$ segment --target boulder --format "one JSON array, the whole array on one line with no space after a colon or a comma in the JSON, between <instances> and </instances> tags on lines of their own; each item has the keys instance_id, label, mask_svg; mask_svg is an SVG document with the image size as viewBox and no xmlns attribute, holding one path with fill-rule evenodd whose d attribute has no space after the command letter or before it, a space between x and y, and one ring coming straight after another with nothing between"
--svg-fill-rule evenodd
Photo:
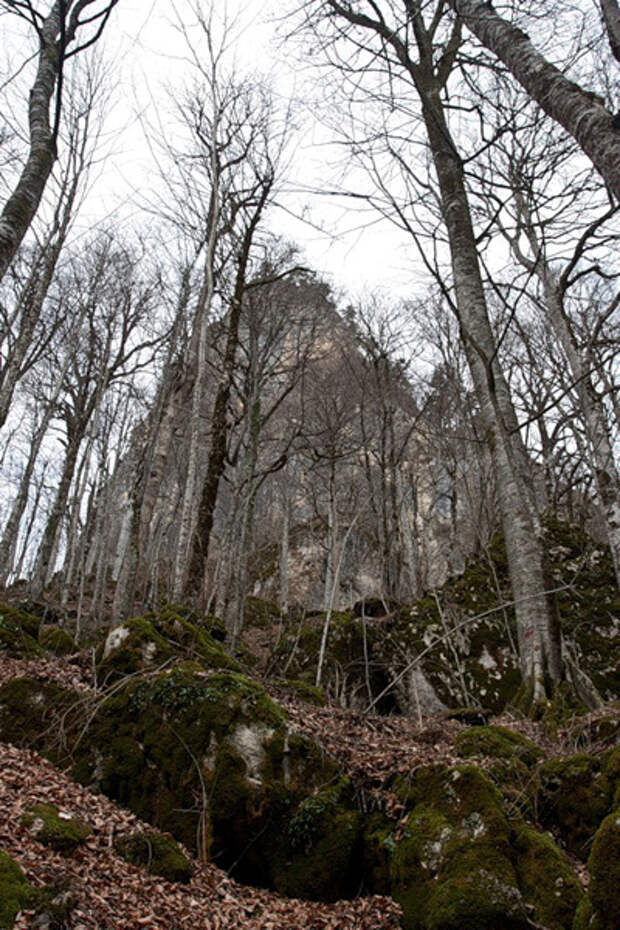
<instances>
[{"instance_id":1,"label":"boulder","mask_svg":"<svg viewBox=\"0 0 620 930\"><path fill-rule=\"evenodd\" d=\"M126 861L134 865L144 867L148 873L157 875L171 882L187 883L191 879L194 869L191 861L182 851L179 845L170 837L151 831L139 830L117 840L114 845L116 852Z\"/></svg>"}]
</instances>

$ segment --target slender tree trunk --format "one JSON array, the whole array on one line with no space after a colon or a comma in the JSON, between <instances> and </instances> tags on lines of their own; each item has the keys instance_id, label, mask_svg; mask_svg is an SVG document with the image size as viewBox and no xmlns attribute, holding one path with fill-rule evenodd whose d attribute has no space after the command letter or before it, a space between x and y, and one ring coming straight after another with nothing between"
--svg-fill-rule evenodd
<instances>
[{"instance_id":1,"label":"slender tree trunk","mask_svg":"<svg viewBox=\"0 0 620 930\"><path fill-rule=\"evenodd\" d=\"M521 194L516 190L515 199L524 230L534 259L530 260L522 253L516 240L512 241L513 252L518 261L537 275L542 287L545 307L553 330L567 358L578 399L587 439L585 459L589 464L594 477L597 494L602 509L617 579L620 586L620 476L616 467L613 446L604 407L592 379L589 366L585 361L564 308L559 281L548 261L542 244L537 237L529 210Z\"/></svg>"},{"instance_id":2,"label":"slender tree trunk","mask_svg":"<svg viewBox=\"0 0 620 930\"><path fill-rule=\"evenodd\" d=\"M61 25L62 3L57 0L39 28L40 46L37 71L30 93L28 114L30 141L29 154L15 189L7 201L0 217L0 281L3 278L36 213L56 157L56 142L50 122L50 108L62 60L57 40Z\"/></svg>"},{"instance_id":3,"label":"slender tree trunk","mask_svg":"<svg viewBox=\"0 0 620 930\"><path fill-rule=\"evenodd\" d=\"M329 610L331 603L333 606L335 595L334 591L336 571L338 559L338 524L335 459L331 458L330 463L328 490L328 503L326 549L326 562L323 604L325 612Z\"/></svg>"},{"instance_id":4,"label":"slender tree trunk","mask_svg":"<svg viewBox=\"0 0 620 930\"><path fill-rule=\"evenodd\" d=\"M35 497L32 506L31 512L26 525L21 550L20 555L15 568L15 577L18 581L21 578L29 546L32 533L38 514L48 463L46 462L43 467L40 479L35 485Z\"/></svg>"},{"instance_id":5,"label":"slender tree trunk","mask_svg":"<svg viewBox=\"0 0 620 930\"><path fill-rule=\"evenodd\" d=\"M60 481L38 551L31 586L32 598L39 599L47 583L49 574L53 569L53 558L64 519L70 488L75 471L79 450L83 436L83 430L78 430L69 441L63 465Z\"/></svg>"},{"instance_id":6,"label":"slender tree trunk","mask_svg":"<svg viewBox=\"0 0 620 930\"><path fill-rule=\"evenodd\" d=\"M209 217L209 228L206 251L204 277L199 298L193 337L195 345L192 361L195 373L192 393L187 471L183 490L180 525L175 555L172 600L181 601L186 588L192 551L191 547L195 525L196 498L198 490L198 461L202 438L201 414L204 398L208 323L215 287L215 253L218 231L220 204L219 177L215 153L212 153L214 179Z\"/></svg>"},{"instance_id":7,"label":"slender tree trunk","mask_svg":"<svg viewBox=\"0 0 620 930\"><path fill-rule=\"evenodd\" d=\"M549 116L572 135L600 173L611 190L620 198L620 133L614 124L614 118L597 96L584 90L568 78L537 51L524 31L505 20L484 0L449 0L451 6L476 37L503 62L516 79Z\"/></svg>"},{"instance_id":8,"label":"slender tree trunk","mask_svg":"<svg viewBox=\"0 0 620 930\"><path fill-rule=\"evenodd\" d=\"M207 470L201 493L192 547L189 578L190 584L205 603L207 583L207 563L220 481L225 470L229 431L227 420L229 403L233 384L234 371L239 337L239 329L248 268L254 235L270 192L270 185L265 183L251 219L243 235L238 258L238 265L228 319L227 337L222 368L222 376L217 389L210 428L210 438Z\"/></svg>"},{"instance_id":9,"label":"slender tree trunk","mask_svg":"<svg viewBox=\"0 0 620 930\"><path fill-rule=\"evenodd\" d=\"M415 528L415 518L411 501L409 489L405 486L400 468L396 468L396 487L398 499L399 527L399 533L404 552L409 584L407 593L409 600L415 600L419 594L418 573L417 542Z\"/></svg>"},{"instance_id":10,"label":"slender tree trunk","mask_svg":"<svg viewBox=\"0 0 620 930\"><path fill-rule=\"evenodd\" d=\"M45 408L43 417L32 439L28 460L21 479L17 495L15 499L0 542L0 586L5 585L10 574L16 549L20 524L27 505L31 482L37 458L43 441L54 413L56 401L60 392L67 367L65 366L58 377L51 397Z\"/></svg>"}]
</instances>

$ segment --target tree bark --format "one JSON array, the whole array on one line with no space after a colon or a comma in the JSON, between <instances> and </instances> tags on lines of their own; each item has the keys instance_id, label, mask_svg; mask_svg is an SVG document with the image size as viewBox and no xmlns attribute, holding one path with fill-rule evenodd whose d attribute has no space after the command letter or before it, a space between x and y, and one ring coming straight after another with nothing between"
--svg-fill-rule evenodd
<instances>
[{"instance_id":1,"label":"tree bark","mask_svg":"<svg viewBox=\"0 0 620 930\"><path fill-rule=\"evenodd\" d=\"M484 0L449 0L451 6L464 23L479 40L503 62L515 78L550 117L572 135L595 166L611 190L620 198L620 130L614 124L614 118L597 95L588 92L567 77L536 50L526 33L503 18Z\"/></svg>"},{"instance_id":2,"label":"tree bark","mask_svg":"<svg viewBox=\"0 0 620 930\"><path fill-rule=\"evenodd\" d=\"M206 476L202 488L198 510L198 517L194 533L189 570L189 583L203 599L206 593L208 555L219 486L225 468L229 431L227 420L229 402L233 385L234 369L239 337L239 328L253 239L271 190L271 180L266 180L262 188L252 216L241 240L234 289L230 305L225 351L222 366L222 376L217 389L210 427L210 444Z\"/></svg>"},{"instance_id":3,"label":"tree bark","mask_svg":"<svg viewBox=\"0 0 620 930\"><path fill-rule=\"evenodd\" d=\"M611 49L615 58L620 62L620 7L617 0L601 0L601 9Z\"/></svg>"},{"instance_id":4,"label":"tree bark","mask_svg":"<svg viewBox=\"0 0 620 930\"><path fill-rule=\"evenodd\" d=\"M521 480L519 460L524 456L519 432L511 433L516 420L508 386L498 363L494 339L489 320L462 167L444 117L440 95L429 86L423 104L423 114L439 184L442 211L448 234L458 310L468 362L480 404L495 472L517 622L521 670L524 680L532 686L534 702L544 701L546 678L558 683L562 678L561 649L546 602L541 543L531 517L524 486Z\"/></svg>"},{"instance_id":5,"label":"tree bark","mask_svg":"<svg viewBox=\"0 0 620 930\"><path fill-rule=\"evenodd\" d=\"M39 48L37 70L29 96L28 116L29 132L29 152L16 186L0 214L0 282L5 274L35 216L57 155L56 140L60 110L60 93L58 92L53 123L49 115L52 100L62 81L62 69L68 48L82 25L91 24L96 29L93 37L82 44L82 48L93 43L100 35L117 0L110 0L102 10L80 20L81 15L94 0L56 0L46 17L39 21L36 28L39 39ZM18 13L25 18L30 18L26 13ZM28 8L29 4L14 4Z\"/></svg>"}]
</instances>

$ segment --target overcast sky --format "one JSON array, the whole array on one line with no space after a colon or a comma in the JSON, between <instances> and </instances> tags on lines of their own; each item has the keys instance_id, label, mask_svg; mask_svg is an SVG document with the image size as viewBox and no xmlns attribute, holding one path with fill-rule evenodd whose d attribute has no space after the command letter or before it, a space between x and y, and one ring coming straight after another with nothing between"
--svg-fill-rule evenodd
<instances>
[{"instance_id":1,"label":"overcast sky","mask_svg":"<svg viewBox=\"0 0 620 930\"><path fill-rule=\"evenodd\" d=\"M311 266L331 277L336 285L355 295L366 288L383 288L410 297L415 277L412 248L388 222L379 222L370 209L361 214L352 209L352 202L306 193L302 187L334 186L335 172L332 165L343 156L340 150L327 144L328 132L313 117L312 107L299 108L298 115L305 128L296 137L288 192L280 197L281 208L272 212L270 222L277 232L301 245ZM119 82L117 101L111 122L115 130L112 154L97 188L97 211L127 211L134 191L139 193L156 183L156 176L138 116L154 125L159 102L165 99L164 85L181 87L190 72L185 45L177 24L180 17L188 25L194 20L189 0L120 0L106 35L106 51L116 59L115 71ZM277 19L286 5L269 0L228 0L229 17L236 17L238 70L253 69L269 74L280 97L305 97L306 83L310 78L302 48L276 41ZM218 16L225 4L217 2ZM308 222L294 218L303 213Z\"/></svg>"}]
</instances>

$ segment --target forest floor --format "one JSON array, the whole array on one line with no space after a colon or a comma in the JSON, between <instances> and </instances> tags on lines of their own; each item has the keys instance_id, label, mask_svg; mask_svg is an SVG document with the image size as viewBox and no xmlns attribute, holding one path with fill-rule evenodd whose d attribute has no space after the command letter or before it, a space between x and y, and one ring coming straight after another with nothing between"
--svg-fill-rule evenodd
<instances>
[{"instance_id":1,"label":"forest floor","mask_svg":"<svg viewBox=\"0 0 620 930\"><path fill-rule=\"evenodd\" d=\"M284 930L338 928L345 930L394 930L399 926L399 907L387 897L365 897L328 904L282 898L269 891L239 885L212 863L195 862L195 872L188 885L172 884L124 861L114 851L114 841L141 826L135 816L101 795L91 793L34 752L0 743L0 846L20 864L30 883L36 886L60 882L66 884L76 901L66 927L72 930L126 930L140 927L205 930ZM390 788L395 779L433 761L455 765L454 738L464 724L445 718L429 718L420 723L407 718L370 716L280 698L295 729L315 738L351 777L365 809L385 809L398 823L402 811ZM72 857L64 857L39 843L19 820L26 809L40 802L52 803L64 813L85 820L94 832ZM24 659L0 658L0 685L13 678L26 675L84 691L92 690L93 675L90 654L82 653L68 658ZM551 743L540 725L506 716L492 721L525 732L550 756L568 755L576 750L570 730L555 732ZM14 926L20 930L45 926L31 913L23 913ZM587 885L587 871L576 863L583 883Z\"/></svg>"}]
</instances>

